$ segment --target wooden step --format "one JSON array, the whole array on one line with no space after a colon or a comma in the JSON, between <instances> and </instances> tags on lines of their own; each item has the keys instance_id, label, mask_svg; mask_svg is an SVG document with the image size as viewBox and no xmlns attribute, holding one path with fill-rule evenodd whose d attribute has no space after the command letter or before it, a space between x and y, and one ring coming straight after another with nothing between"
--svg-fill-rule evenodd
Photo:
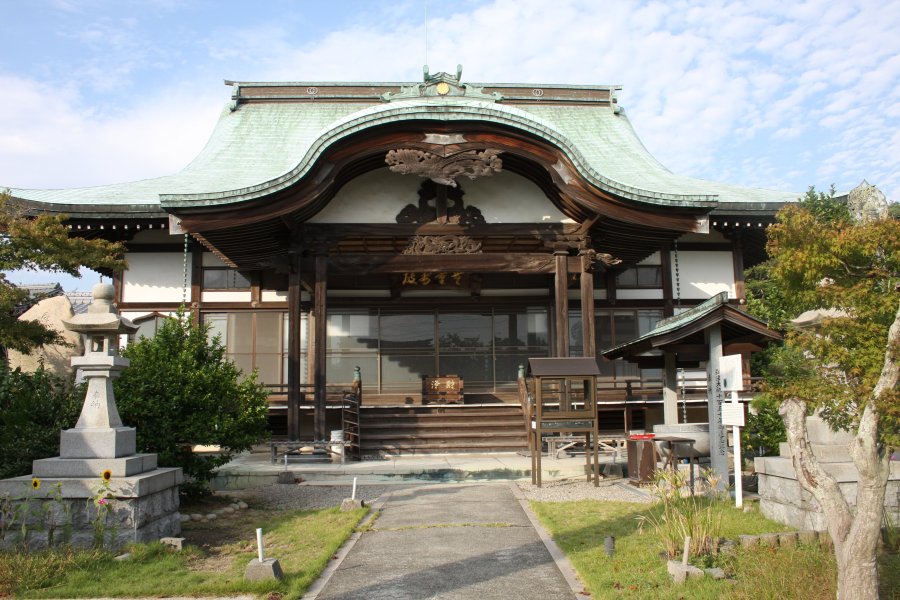
<instances>
[{"instance_id":1,"label":"wooden step","mask_svg":"<svg viewBox=\"0 0 900 600\"><path fill-rule=\"evenodd\" d=\"M474 406L460 405L417 405L405 407L392 406L378 407L363 407L360 412L361 438L360 448L362 452L371 453L414 454L419 453L460 452L519 451L528 448L521 406L515 405Z\"/></svg>"}]
</instances>

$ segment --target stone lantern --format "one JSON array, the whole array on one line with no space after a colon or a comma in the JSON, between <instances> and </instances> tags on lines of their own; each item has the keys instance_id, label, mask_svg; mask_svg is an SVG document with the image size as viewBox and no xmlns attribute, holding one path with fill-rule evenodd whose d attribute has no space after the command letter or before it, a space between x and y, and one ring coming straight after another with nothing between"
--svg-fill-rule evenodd
<instances>
[{"instance_id":1,"label":"stone lantern","mask_svg":"<svg viewBox=\"0 0 900 600\"><path fill-rule=\"evenodd\" d=\"M83 356L71 358L72 366L81 371L88 384L87 392L81 413L75 428L63 431L61 438L61 457L80 458L115 458L133 455L136 449L135 429L123 425L116 406L112 382L129 364L129 360L118 355L119 335L134 333L138 328L129 321L119 316L112 304L114 289L112 285L99 283L92 290L93 300L85 314L76 315L68 321L63 322L66 328L82 335L85 349Z\"/></svg>"}]
</instances>

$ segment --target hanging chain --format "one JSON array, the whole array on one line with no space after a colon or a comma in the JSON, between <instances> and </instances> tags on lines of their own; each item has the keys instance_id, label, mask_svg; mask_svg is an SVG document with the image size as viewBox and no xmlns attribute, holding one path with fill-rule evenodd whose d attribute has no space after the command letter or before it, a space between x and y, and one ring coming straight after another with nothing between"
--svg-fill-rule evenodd
<instances>
[{"instance_id":1,"label":"hanging chain","mask_svg":"<svg viewBox=\"0 0 900 600\"><path fill-rule=\"evenodd\" d=\"M682 410L682 423L688 423L687 417L686 396L685 369L677 369L680 373L681 377L681 388Z\"/></svg>"},{"instance_id":2,"label":"hanging chain","mask_svg":"<svg viewBox=\"0 0 900 600\"><path fill-rule=\"evenodd\" d=\"M675 240L673 245L674 253L675 286L676 298L676 306L681 307L680 282L679 257L677 240Z\"/></svg>"},{"instance_id":3,"label":"hanging chain","mask_svg":"<svg viewBox=\"0 0 900 600\"><path fill-rule=\"evenodd\" d=\"M184 237L183 264L183 291L182 306L186 307L188 303L188 263L189 241L189 234L185 232Z\"/></svg>"}]
</instances>

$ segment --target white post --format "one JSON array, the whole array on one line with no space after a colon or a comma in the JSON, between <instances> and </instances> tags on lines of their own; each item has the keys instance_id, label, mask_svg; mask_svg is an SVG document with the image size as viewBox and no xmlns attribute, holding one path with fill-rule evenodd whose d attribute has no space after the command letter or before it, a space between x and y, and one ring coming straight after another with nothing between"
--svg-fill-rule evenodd
<instances>
[{"instance_id":1,"label":"white post","mask_svg":"<svg viewBox=\"0 0 900 600\"><path fill-rule=\"evenodd\" d=\"M256 531L258 550L258 558L260 563L264 563L264 554L263 543L262 528L257 528Z\"/></svg>"},{"instance_id":2,"label":"white post","mask_svg":"<svg viewBox=\"0 0 900 600\"><path fill-rule=\"evenodd\" d=\"M732 426L732 432L734 443L734 450L733 454L734 458L735 488L735 502L737 508L742 508L742 462L740 440L740 427L734 423ZM731 402L736 407L735 410L741 410L737 391L731 391Z\"/></svg>"},{"instance_id":3,"label":"white post","mask_svg":"<svg viewBox=\"0 0 900 600\"><path fill-rule=\"evenodd\" d=\"M353 500L355 500L356 496L357 482L357 477L354 477L353 480L351 498Z\"/></svg>"}]
</instances>

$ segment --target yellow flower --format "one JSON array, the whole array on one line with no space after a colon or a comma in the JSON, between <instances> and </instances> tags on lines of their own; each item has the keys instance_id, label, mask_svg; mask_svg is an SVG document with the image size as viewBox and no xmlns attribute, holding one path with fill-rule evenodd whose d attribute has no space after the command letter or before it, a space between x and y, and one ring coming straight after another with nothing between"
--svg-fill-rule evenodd
<instances>
[{"instance_id":1,"label":"yellow flower","mask_svg":"<svg viewBox=\"0 0 900 600\"><path fill-rule=\"evenodd\" d=\"M38 490L41 486L41 482L39 478L35 477L32 480L31 485L34 490Z\"/></svg>"},{"instance_id":2,"label":"yellow flower","mask_svg":"<svg viewBox=\"0 0 900 600\"><path fill-rule=\"evenodd\" d=\"M111 480L112 474L111 469L107 469L103 471L101 476L104 482L108 482Z\"/></svg>"}]
</instances>

